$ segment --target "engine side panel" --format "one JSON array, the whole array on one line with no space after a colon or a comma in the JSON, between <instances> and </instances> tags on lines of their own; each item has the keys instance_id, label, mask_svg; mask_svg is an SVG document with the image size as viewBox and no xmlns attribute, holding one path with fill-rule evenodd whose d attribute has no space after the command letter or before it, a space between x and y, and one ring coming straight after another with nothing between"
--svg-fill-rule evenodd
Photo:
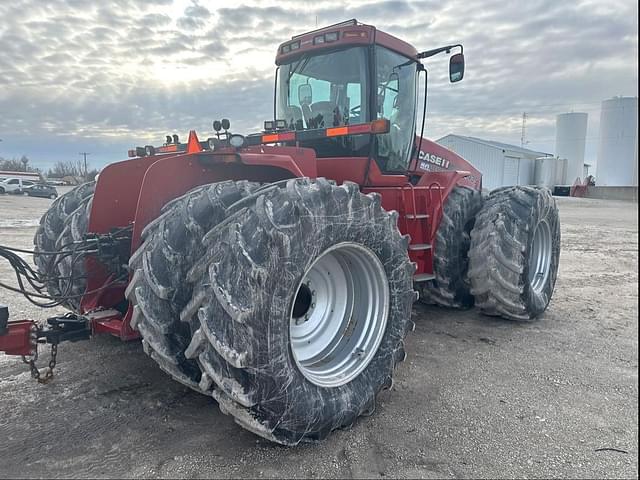
<instances>
[{"instance_id":1,"label":"engine side panel","mask_svg":"<svg viewBox=\"0 0 640 480\"><path fill-rule=\"evenodd\" d=\"M426 176L425 183L428 183L428 178L430 173L444 172L465 171L470 174L459 180L459 184L465 186L478 190L482 189L482 174L472 164L456 153L430 140L423 138L420 151L417 158L413 160L410 169L412 172ZM420 138L416 137L416 144L420 145Z\"/></svg>"}]
</instances>

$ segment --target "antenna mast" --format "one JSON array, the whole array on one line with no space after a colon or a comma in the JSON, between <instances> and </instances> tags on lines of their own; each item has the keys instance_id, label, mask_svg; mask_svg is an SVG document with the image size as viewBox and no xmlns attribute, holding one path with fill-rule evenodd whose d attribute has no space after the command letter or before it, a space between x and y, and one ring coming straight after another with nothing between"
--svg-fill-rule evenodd
<instances>
[{"instance_id":1,"label":"antenna mast","mask_svg":"<svg viewBox=\"0 0 640 480\"><path fill-rule=\"evenodd\" d=\"M524 148L524 146L529 142L527 141L526 140L526 121L528 117L527 113L523 111L522 117L521 138L521 147Z\"/></svg>"}]
</instances>

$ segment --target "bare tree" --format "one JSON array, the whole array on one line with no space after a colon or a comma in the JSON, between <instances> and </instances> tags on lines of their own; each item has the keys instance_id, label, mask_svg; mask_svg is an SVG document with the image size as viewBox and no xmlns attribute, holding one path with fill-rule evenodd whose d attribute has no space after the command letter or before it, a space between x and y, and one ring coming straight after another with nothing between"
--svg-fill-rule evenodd
<instances>
[{"instance_id":1,"label":"bare tree","mask_svg":"<svg viewBox=\"0 0 640 480\"><path fill-rule=\"evenodd\" d=\"M89 168L89 170L85 175L85 168L83 160L78 160L74 161L68 160L70 161L59 161L55 163L53 167L48 170L47 177L52 178L62 178L70 176L87 181L93 180L98 172L96 169Z\"/></svg>"},{"instance_id":2,"label":"bare tree","mask_svg":"<svg viewBox=\"0 0 640 480\"><path fill-rule=\"evenodd\" d=\"M83 168L80 161L57 161L54 165L48 172L48 177L55 177L60 178L68 176L76 177L81 175Z\"/></svg>"},{"instance_id":3,"label":"bare tree","mask_svg":"<svg viewBox=\"0 0 640 480\"><path fill-rule=\"evenodd\" d=\"M0 156L0 170L11 171L17 171L34 172L38 170L29 166L29 158L24 155L19 159L15 158L9 159L5 159Z\"/></svg>"}]
</instances>

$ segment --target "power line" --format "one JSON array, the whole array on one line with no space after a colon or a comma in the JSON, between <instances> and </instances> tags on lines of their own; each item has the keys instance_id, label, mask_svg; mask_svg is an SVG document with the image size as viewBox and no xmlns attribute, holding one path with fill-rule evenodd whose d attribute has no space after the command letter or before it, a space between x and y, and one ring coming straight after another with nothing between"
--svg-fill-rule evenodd
<instances>
[{"instance_id":1,"label":"power line","mask_svg":"<svg viewBox=\"0 0 640 480\"><path fill-rule=\"evenodd\" d=\"M87 169L87 155L90 155L90 152L80 152L79 155L82 155L84 159L84 177L86 178L88 170Z\"/></svg>"}]
</instances>

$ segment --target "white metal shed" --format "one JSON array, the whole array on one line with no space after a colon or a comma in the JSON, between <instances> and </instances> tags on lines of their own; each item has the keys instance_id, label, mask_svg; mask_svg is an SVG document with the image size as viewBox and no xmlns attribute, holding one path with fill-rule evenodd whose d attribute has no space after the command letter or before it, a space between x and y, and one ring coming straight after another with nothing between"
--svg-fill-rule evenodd
<instances>
[{"instance_id":1,"label":"white metal shed","mask_svg":"<svg viewBox=\"0 0 640 480\"><path fill-rule=\"evenodd\" d=\"M535 185L535 172L536 158L553 156L551 154L535 151L509 144L460 135L450 134L436 141L438 143L462 156L483 173L483 188L493 189L501 186L518 185Z\"/></svg>"}]
</instances>

